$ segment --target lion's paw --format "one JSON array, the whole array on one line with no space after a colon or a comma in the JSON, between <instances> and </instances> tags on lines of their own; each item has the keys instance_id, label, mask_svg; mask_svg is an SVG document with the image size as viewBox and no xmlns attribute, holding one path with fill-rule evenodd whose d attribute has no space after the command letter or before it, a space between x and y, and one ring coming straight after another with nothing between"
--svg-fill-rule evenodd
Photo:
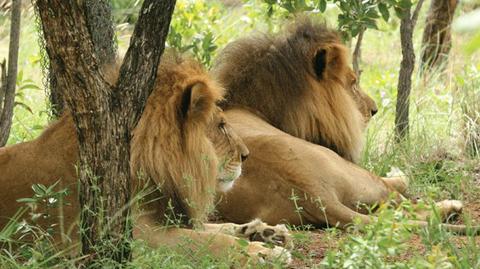
<instances>
[{"instance_id":1,"label":"lion's paw","mask_svg":"<svg viewBox=\"0 0 480 269\"><path fill-rule=\"evenodd\" d=\"M442 217L443 221L445 221L449 222L457 219L460 214L462 213L463 209L464 206L462 202L458 200L442 200L444 201L437 202L436 205L440 210Z\"/></svg>"},{"instance_id":2,"label":"lion's paw","mask_svg":"<svg viewBox=\"0 0 480 269\"><path fill-rule=\"evenodd\" d=\"M462 212L463 208L463 204L461 201L457 200L444 200L442 201L436 203L438 204L436 204L439 208L443 208L448 209L445 211L448 211L450 213L456 213L458 214Z\"/></svg>"},{"instance_id":3,"label":"lion's paw","mask_svg":"<svg viewBox=\"0 0 480 269\"><path fill-rule=\"evenodd\" d=\"M292 256L290 252L286 249L282 247L276 246L271 247L273 248L265 247L263 243L257 242L251 242L248 252L250 256L255 258L258 262L263 263L270 263L272 262L287 265L291 264L292 260Z\"/></svg>"},{"instance_id":4,"label":"lion's paw","mask_svg":"<svg viewBox=\"0 0 480 269\"><path fill-rule=\"evenodd\" d=\"M281 224L271 226L265 223L258 219L257 219L237 227L235 233L238 236L247 238L251 241L255 241L262 242L271 243L278 246L282 246L290 249L293 247L292 238L288 230L285 225Z\"/></svg>"}]
</instances>

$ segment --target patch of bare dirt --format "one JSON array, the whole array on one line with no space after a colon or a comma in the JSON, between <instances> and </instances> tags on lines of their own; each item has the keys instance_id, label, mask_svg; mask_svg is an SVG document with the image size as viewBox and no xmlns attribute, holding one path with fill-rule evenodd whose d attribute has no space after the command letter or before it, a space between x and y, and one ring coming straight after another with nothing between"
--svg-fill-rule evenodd
<instances>
[{"instance_id":1,"label":"patch of bare dirt","mask_svg":"<svg viewBox=\"0 0 480 269\"><path fill-rule=\"evenodd\" d=\"M336 249L341 241L345 239L348 235L348 233L340 231L334 234L323 230L312 230L314 231L303 232L306 236L307 239L303 240L295 246L293 263L289 268L311 268L315 265L319 264L325 258L327 251ZM389 258L392 262L399 261L406 261L411 259L416 256L421 256L426 254L426 247L422 241L420 234L413 234L410 239L405 243L409 250L404 252L401 255ZM473 224L480 225L480 200L478 201L474 201L466 202L463 212L468 218L472 220ZM470 237L462 236L452 236L451 241L459 248L466 244ZM463 218L459 218L454 224L463 224ZM480 245L480 236L475 238L476 245Z\"/></svg>"},{"instance_id":2,"label":"patch of bare dirt","mask_svg":"<svg viewBox=\"0 0 480 269\"><path fill-rule=\"evenodd\" d=\"M308 239L295 246L294 255L294 259L291 268L309 268L313 265L318 264L324 259L327 251L336 248L338 244L347 234L339 231L335 234L324 230L312 230L314 231L304 232Z\"/></svg>"}]
</instances>

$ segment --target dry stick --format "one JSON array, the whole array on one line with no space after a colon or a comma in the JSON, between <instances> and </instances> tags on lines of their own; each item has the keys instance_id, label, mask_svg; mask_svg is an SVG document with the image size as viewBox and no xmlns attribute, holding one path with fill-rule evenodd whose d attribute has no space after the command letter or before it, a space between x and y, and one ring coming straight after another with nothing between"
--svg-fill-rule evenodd
<instances>
[{"instance_id":1,"label":"dry stick","mask_svg":"<svg viewBox=\"0 0 480 269\"><path fill-rule=\"evenodd\" d=\"M413 31L418 18L419 13L424 1L425 0L419 0L412 15L411 14L411 10L409 7L401 19L400 32L402 52L402 58L398 84L398 89L395 120L395 137L397 142L402 141L407 136L409 128L409 102L412 80L412 75L415 63L415 55L413 47Z\"/></svg>"},{"instance_id":2,"label":"dry stick","mask_svg":"<svg viewBox=\"0 0 480 269\"><path fill-rule=\"evenodd\" d=\"M12 122L15 94L15 90L17 74L18 55L20 30L21 12L21 0L13 0L12 9L9 50L8 63L8 72L5 91L3 109L0 118L0 147L4 146L7 142L9 136Z\"/></svg>"}]
</instances>

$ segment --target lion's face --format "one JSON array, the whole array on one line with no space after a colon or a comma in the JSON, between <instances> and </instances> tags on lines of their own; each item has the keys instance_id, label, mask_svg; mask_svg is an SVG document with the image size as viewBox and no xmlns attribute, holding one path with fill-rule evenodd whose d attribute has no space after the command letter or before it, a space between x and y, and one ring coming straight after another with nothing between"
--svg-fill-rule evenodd
<instances>
[{"instance_id":1,"label":"lion's face","mask_svg":"<svg viewBox=\"0 0 480 269\"><path fill-rule=\"evenodd\" d=\"M217 188L222 191L228 191L233 185L235 180L241 175L242 169L242 162L248 157L249 153L248 149L241 139L227 122L223 113L220 110L216 113L209 129L209 133L208 135L214 146L218 160Z\"/></svg>"},{"instance_id":2,"label":"lion's face","mask_svg":"<svg viewBox=\"0 0 480 269\"><path fill-rule=\"evenodd\" d=\"M356 75L352 71L349 77L347 82L348 90L356 104L358 109L362 114L366 123L378 112L378 109L376 103L367 93L363 91L359 84L358 86Z\"/></svg>"}]
</instances>

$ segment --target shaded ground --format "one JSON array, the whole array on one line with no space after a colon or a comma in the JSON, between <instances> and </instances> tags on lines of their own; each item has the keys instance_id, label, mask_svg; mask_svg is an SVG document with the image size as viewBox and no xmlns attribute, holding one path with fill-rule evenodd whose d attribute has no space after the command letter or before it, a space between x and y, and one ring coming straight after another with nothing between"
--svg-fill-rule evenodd
<instances>
[{"instance_id":1,"label":"shaded ground","mask_svg":"<svg viewBox=\"0 0 480 269\"><path fill-rule=\"evenodd\" d=\"M329 250L335 250L343 240L345 240L349 234L347 232L339 231L338 230L334 232L323 230L311 230L313 231L297 232L296 237L299 237L294 253L294 261L290 268L312 268L321 263ZM403 254L393 258L392 260L403 261L408 260L416 256L425 254L426 249L421 237L419 234L412 234L411 239L404 243L408 245L408 251L404 252ZM465 215L475 223L480 224L480 201L473 201L465 204L463 214ZM465 236L455 236L452 243L454 243L459 247L464 245L469 238ZM480 236L475 238L476 245L480 246ZM462 218L460 218L454 224L463 224ZM303 234L299 236L298 233Z\"/></svg>"}]
</instances>

